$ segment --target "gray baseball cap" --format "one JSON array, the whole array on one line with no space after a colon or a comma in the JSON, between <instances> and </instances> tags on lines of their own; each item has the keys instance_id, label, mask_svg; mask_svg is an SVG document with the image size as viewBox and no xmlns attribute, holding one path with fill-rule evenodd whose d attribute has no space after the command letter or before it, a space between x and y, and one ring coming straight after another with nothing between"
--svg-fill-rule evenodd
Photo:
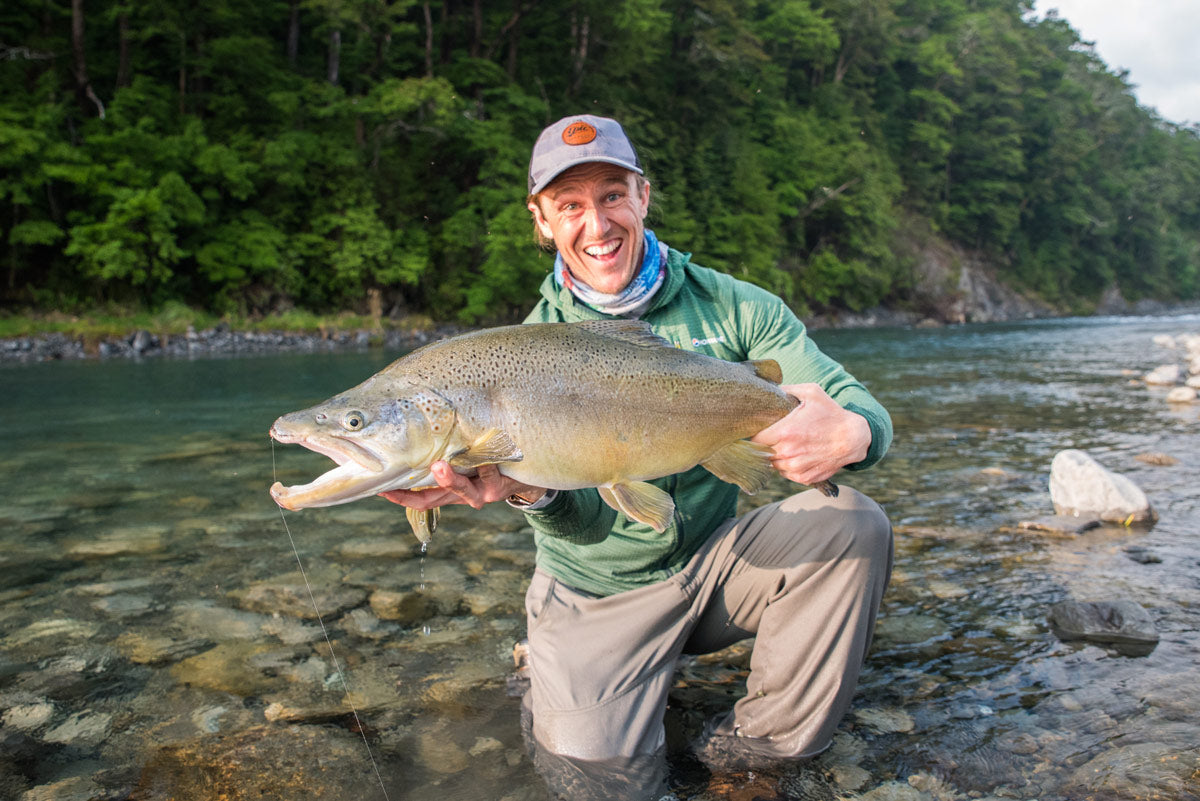
<instances>
[{"instance_id":1,"label":"gray baseball cap","mask_svg":"<svg viewBox=\"0 0 1200 801\"><path fill-rule=\"evenodd\" d=\"M561 119L544 129L534 145L529 170L528 186L530 195L540 192L565 170L580 164L592 162L604 162L619 166L639 174L643 173L636 153L622 127L616 120L590 115L575 115Z\"/></svg>"}]
</instances>

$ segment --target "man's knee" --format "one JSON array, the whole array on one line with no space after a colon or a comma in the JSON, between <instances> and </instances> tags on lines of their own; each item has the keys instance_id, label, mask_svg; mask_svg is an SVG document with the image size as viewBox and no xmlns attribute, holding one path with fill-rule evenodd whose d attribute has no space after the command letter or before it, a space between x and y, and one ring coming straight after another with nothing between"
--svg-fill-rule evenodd
<instances>
[{"instance_id":1,"label":"man's knee","mask_svg":"<svg viewBox=\"0 0 1200 801\"><path fill-rule=\"evenodd\" d=\"M851 487L841 486L837 497L827 497L815 489L803 492L782 501L780 512L798 515L798 525L803 529L813 530L830 548L830 556L890 561L892 552L892 526L882 507L871 498Z\"/></svg>"}]
</instances>

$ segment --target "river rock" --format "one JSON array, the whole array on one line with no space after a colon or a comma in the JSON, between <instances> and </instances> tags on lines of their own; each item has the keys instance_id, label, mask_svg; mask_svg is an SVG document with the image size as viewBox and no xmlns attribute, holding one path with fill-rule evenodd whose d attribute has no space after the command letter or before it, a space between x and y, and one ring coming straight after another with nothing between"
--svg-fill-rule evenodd
<instances>
[{"instance_id":1,"label":"river rock","mask_svg":"<svg viewBox=\"0 0 1200 801\"><path fill-rule=\"evenodd\" d=\"M1077 769L1068 782L1071 793L1108 799L1141 799L1150 798L1173 799L1197 798L1200 793L1200 748L1179 748L1163 743L1149 742L1115 748L1100 754Z\"/></svg>"},{"instance_id":2,"label":"river rock","mask_svg":"<svg viewBox=\"0 0 1200 801\"><path fill-rule=\"evenodd\" d=\"M91 777L77 776L34 787L28 790L18 797L18 801L94 801L94 799L108 797L97 785Z\"/></svg>"},{"instance_id":3,"label":"river rock","mask_svg":"<svg viewBox=\"0 0 1200 801\"><path fill-rule=\"evenodd\" d=\"M1065 640L1082 640L1114 646L1120 653L1130 656L1143 656L1153 651L1159 639L1153 620L1143 607L1133 601L1089 602L1063 601L1054 605L1049 612L1049 622L1056 635Z\"/></svg>"},{"instance_id":4,"label":"river rock","mask_svg":"<svg viewBox=\"0 0 1200 801\"><path fill-rule=\"evenodd\" d=\"M883 645L916 644L946 634L950 627L942 620L933 616L912 613L900 615L888 615L877 620L875 636Z\"/></svg>"},{"instance_id":5,"label":"river rock","mask_svg":"<svg viewBox=\"0 0 1200 801\"><path fill-rule=\"evenodd\" d=\"M171 667L170 672L175 679L186 686L202 687L243 697L257 696L286 684L286 679L266 674L258 658L273 652L277 646L269 644L235 641L220 644L209 650L181 661Z\"/></svg>"},{"instance_id":6,"label":"river rock","mask_svg":"<svg viewBox=\"0 0 1200 801\"><path fill-rule=\"evenodd\" d=\"M54 713L54 706L49 700L39 700L29 703L15 705L7 709L0 720L4 726L27 732L32 731L48 723Z\"/></svg>"},{"instance_id":7,"label":"river rock","mask_svg":"<svg viewBox=\"0 0 1200 801\"><path fill-rule=\"evenodd\" d=\"M281 614L308 620L318 620L318 609L321 616L331 616L360 605L367 599L367 590L336 584L306 584L302 576L296 573L270 580L256 583L246 588L230 592L229 596L243 609L268 614Z\"/></svg>"},{"instance_id":8,"label":"river rock","mask_svg":"<svg viewBox=\"0 0 1200 801\"><path fill-rule=\"evenodd\" d=\"M870 707L855 710L853 714L856 722L877 733L898 733L911 732L915 726L915 722L911 715L901 709L893 707Z\"/></svg>"},{"instance_id":9,"label":"river rock","mask_svg":"<svg viewBox=\"0 0 1200 801\"><path fill-rule=\"evenodd\" d=\"M337 728L302 725L264 725L229 734L206 735L185 744L162 748L147 764L129 801L168 801L175 798L191 801L254 801L300 798L312 801L381 798L380 780L375 774L362 737ZM394 787L398 777L391 776L391 782Z\"/></svg>"},{"instance_id":10,"label":"river rock","mask_svg":"<svg viewBox=\"0 0 1200 801\"><path fill-rule=\"evenodd\" d=\"M48 742L79 746L95 746L107 737L112 719L112 714L84 711L71 716L66 720L43 735L42 739Z\"/></svg>"},{"instance_id":11,"label":"river rock","mask_svg":"<svg viewBox=\"0 0 1200 801\"><path fill-rule=\"evenodd\" d=\"M1189 386L1182 386L1171 389L1166 396L1167 403L1191 403L1197 399L1197 390Z\"/></svg>"},{"instance_id":12,"label":"river rock","mask_svg":"<svg viewBox=\"0 0 1200 801\"><path fill-rule=\"evenodd\" d=\"M1177 364L1166 364L1155 368L1144 376L1143 380L1150 385L1162 385L1164 386L1177 384L1181 377L1181 367Z\"/></svg>"},{"instance_id":13,"label":"river rock","mask_svg":"<svg viewBox=\"0 0 1200 801\"><path fill-rule=\"evenodd\" d=\"M1197 361L1193 366L1192 373L1185 382L1185 386L1191 388L1200 390L1200 361Z\"/></svg>"},{"instance_id":14,"label":"river rock","mask_svg":"<svg viewBox=\"0 0 1200 801\"><path fill-rule=\"evenodd\" d=\"M1153 522L1157 517L1144 492L1128 478L1108 470L1082 450L1067 449L1059 452L1052 461L1049 485L1051 499L1058 514L1080 517L1096 517L1109 522L1134 523Z\"/></svg>"}]
</instances>

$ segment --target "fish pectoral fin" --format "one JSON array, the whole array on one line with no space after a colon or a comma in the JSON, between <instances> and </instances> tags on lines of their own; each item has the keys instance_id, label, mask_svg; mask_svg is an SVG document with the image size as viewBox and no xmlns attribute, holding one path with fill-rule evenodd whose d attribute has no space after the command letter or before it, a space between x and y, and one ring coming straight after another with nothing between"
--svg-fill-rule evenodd
<instances>
[{"instance_id":1,"label":"fish pectoral fin","mask_svg":"<svg viewBox=\"0 0 1200 801\"><path fill-rule=\"evenodd\" d=\"M406 516L418 541L424 544L430 542L437 525L440 515L440 508L435 508L427 510L421 510L406 508Z\"/></svg>"},{"instance_id":2,"label":"fish pectoral fin","mask_svg":"<svg viewBox=\"0 0 1200 801\"><path fill-rule=\"evenodd\" d=\"M752 495L760 491L774 472L771 460L772 452L770 448L745 440L739 440L721 448L699 464L723 481L739 486L745 492Z\"/></svg>"},{"instance_id":3,"label":"fish pectoral fin","mask_svg":"<svg viewBox=\"0 0 1200 801\"><path fill-rule=\"evenodd\" d=\"M489 429L464 451L449 458L448 461L452 466L466 469L477 467L481 465L520 461L525 457L507 433L497 429Z\"/></svg>"},{"instance_id":4,"label":"fish pectoral fin","mask_svg":"<svg viewBox=\"0 0 1200 801\"><path fill-rule=\"evenodd\" d=\"M744 364L752 369L757 377L777 385L782 384L783 378L781 367L775 359L763 359L743 362Z\"/></svg>"},{"instance_id":5,"label":"fish pectoral fin","mask_svg":"<svg viewBox=\"0 0 1200 801\"><path fill-rule=\"evenodd\" d=\"M650 526L657 532L663 532L673 520L675 505L671 495L647 482L623 482L597 488L603 500L610 506L632 519Z\"/></svg>"}]
</instances>

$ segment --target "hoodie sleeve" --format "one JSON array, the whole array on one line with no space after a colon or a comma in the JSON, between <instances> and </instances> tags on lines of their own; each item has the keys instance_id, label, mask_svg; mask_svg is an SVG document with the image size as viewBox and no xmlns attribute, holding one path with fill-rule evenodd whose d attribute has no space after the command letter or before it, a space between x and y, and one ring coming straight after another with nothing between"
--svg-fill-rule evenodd
<instances>
[{"instance_id":1,"label":"hoodie sleeve","mask_svg":"<svg viewBox=\"0 0 1200 801\"><path fill-rule=\"evenodd\" d=\"M849 470L860 470L872 466L884 456L892 441L893 429L890 415L865 387L839 363L820 350L807 334L806 328L785 303L775 296L753 285L743 284L738 289L736 302L738 325L749 359L774 359L781 367L785 384L815 383L822 387L839 405L866 418L871 431L872 441L866 457L860 462L845 466Z\"/></svg>"}]
</instances>

